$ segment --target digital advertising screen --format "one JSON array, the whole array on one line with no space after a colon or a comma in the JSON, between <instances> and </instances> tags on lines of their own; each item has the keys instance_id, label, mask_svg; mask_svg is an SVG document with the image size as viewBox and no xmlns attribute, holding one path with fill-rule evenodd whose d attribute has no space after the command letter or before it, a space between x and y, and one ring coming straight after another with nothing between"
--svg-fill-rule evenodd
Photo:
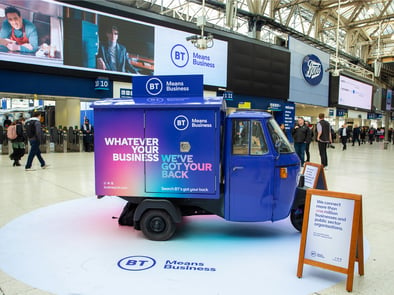
<instances>
[{"instance_id":1,"label":"digital advertising screen","mask_svg":"<svg viewBox=\"0 0 394 295\"><path fill-rule=\"evenodd\" d=\"M373 89L373 85L368 84L354 79L352 79L346 76L340 76L339 79L338 100L338 104L343 106L347 106L361 109L370 110L371 108Z\"/></svg>"},{"instance_id":2,"label":"digital advertising screen","mask_svg":"<svg viewBox=\"0 0 394 295\"><path fill-rule=\"evenodd\" d=\"M44 1L14 0L0 0L0 60L32 64L54 66L63 66L63 45L64 41L63 28L63 9L56 3Z\"/></svg>"},{"instance_id":3,"label":"digital advertising screen","mask_svg":"<svg viewBox=\"0 0 394 295\"><path fill-rule=\"evenodd\" d=\"M227 42L214 39L212 48L201 50L197 49L187 38L194 34L117 16L49 0L0 0L0 60L12 62L56 67L131 76L140 75L169 75L200 74L204 75L204 85L227 87Z\"/></svg>"}]
</instances>

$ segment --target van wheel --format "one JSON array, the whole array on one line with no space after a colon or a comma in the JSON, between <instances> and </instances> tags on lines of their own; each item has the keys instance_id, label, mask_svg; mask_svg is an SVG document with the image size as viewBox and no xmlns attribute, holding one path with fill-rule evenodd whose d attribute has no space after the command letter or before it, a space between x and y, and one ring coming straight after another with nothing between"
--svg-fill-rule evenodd
<instances>
[{"instance_id":1,"label":"van wheel","mask_svg":"<svg viewBox=\"0 0 394 295\"><path fill-rule=\"evenodd\" d=\"M134 226L134 214L136 206L137 205L130 202L128 202L123 209L121 215L119 216L118 223L120 225Z\"/></svg>"},{"instance_id":2,"label":"van wheel","mask_svg":"<svg viewBox=\"0 0 394 295\"><path fill-rule=\"evenodd\" d=\"M292 209L290 214L290 218L291 222L295 229L297 229L300 233L302 230L303 219L304 213L304 205L301 205L296 208L297 209Z\"/></svg>"},{"instance_id":3,"label":"van wheel","mask_svg":"<svg viewBox=\"0 0 394 295\"><path fill-rule=\"evenodd\" d=\"M141 229L144 234L148 239L158 241L164 241L170 239L174 234L176 230L176 226L171 217L166 211L162 210L151 210L146 211L143 215L140 223Z\"/></svg>"}]
</instances>

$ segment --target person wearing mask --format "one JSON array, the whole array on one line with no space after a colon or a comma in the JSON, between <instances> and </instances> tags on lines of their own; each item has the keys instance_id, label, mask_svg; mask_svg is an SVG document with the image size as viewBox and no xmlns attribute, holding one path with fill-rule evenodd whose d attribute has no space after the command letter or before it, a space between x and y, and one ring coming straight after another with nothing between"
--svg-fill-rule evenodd
<instances>
[{"instance_id":1,"label":"person wearing mask","mask_svg":"<svg viewBox=\"0 0 394 295\"><path fill-rule=\"evenodd\" d=\"M320 113L318 117L319 121L316 126L317 130L317 136L316 140L318 141L318 147L322 165L326 170L328 169L328 165L327 148L328 144L331 144L332 140L331 133L330 128L331 130L330 124L325 120L324 119L324 113Z\"/></svg>"},{"instance_id":2,"label":"person wearing mask","mask_svg":"<svg viewBox=\"0 0 394 295\"><path fill-rule=\"evenodd\" d=\"M41 112L34 112L32 118L26 121L25 125L28 138L31 147L25 167L25 171L32 171L36 170L32 168L33 159L36 156L40 163L42 170L48 167L45 162L41 155L40 146L41 140L43 136L40 119L41 119Z\"/></svg>"},{"instance_id":3,"label":"person wearing mask","mask_svg":"<svg viewBox=\"0 0 394 295\"><path fill-rule=\"evenodd\" d=\"M295 150L301 161L301 166L303 166L305 161L305 154L306 142L311 140L310 135L310 131L308 127L306 126L303 118L298 118L298 121L292 131L292 135L294 142L294 146Z\"/></svg>"}]
</instances>

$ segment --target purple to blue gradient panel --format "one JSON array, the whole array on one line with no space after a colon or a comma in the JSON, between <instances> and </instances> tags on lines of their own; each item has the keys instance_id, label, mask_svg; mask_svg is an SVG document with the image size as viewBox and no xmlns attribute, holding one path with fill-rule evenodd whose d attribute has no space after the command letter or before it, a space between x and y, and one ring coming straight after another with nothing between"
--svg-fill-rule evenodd
<instances>
[{"instance_id":1,"label":"purple to blue gradient panel","mask_svg":"<svg viewBox=\"0 0 394 295\"><path fill-rule=\"evenodd\" d=\"M124 196L141 195L144 191L144 162L138 161L122 161L127 154L134 154L130 145L108 144L111 140L115 139L140 138L144 138L144 129L143 112L129 109L119 109L114 110L108 109L95 109L95 163L96 195L113 195Z\"/></svg>"},{"instance_id":2,"label":"purple to blue gradient panel","mask_svg":"<svg viewBox=\"0 0 394 295\"><path fill-rule=\"evenodd\" d=\"M146 162L147 183L147 192L164 192L163 188L181 188L186 191L175 191L179 193L189 193L191 189L201 188L205 191L200 193L215 193L215 175L217 171L217 144L215 125L215 113L211 110L151 110L146 113L146 137L159 138L160 162ZM179 117L182 117L188 121L188 127L183 130L176 129L174 121ZM212 127L206 128L197 128L192 126L192 120L202 120ZM190 144L190 151L186 152L180 149L181 142L186 142Z\"/></svg>"}]
</instances>

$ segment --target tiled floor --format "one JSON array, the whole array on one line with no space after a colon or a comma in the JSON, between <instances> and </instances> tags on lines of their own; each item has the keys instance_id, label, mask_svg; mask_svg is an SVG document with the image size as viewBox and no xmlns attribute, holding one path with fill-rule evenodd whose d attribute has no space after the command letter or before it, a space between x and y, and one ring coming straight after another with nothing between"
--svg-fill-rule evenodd
<instances>
[{"instance_id":1,"label":"tiled floor","mask_svg":"<svg viewBox=\"0 0 394 295\"><path fill-rule=\"evenodd\" d=\"M353 288L353 294L371 295L375 294L379 295L392 294L394 286L394 256L392 252L394 241L394 202L393 189L394 145L389 144L386 150L381 142L368 145L354 146L348 145L347 151L342 151L341 146L337 142L336 149L329 149L329 169L325 172L329 190L361 194L363 198L363 209L364 235L368 241L370 250L369 256L365 263L365 277L359 277L356 273ZM17 217L38 208L64 201L86 197L94 196L94 166L93 153L50 153L43 155L50 167L44 170L39 168L36 158L33 164L37 170L30 172L25 172L23 167L13 167L7 155L0 155L0 227ZM0 271L0 295L40 295L48 293L31 287L20 282ZM316 290L314 295L349 294L345 289L345 281L326 290ZM311 146L311 161L319 164L319 158L316 143ZM21 162L26 161L26 155Z\"/></svg>"}]
</instances>

